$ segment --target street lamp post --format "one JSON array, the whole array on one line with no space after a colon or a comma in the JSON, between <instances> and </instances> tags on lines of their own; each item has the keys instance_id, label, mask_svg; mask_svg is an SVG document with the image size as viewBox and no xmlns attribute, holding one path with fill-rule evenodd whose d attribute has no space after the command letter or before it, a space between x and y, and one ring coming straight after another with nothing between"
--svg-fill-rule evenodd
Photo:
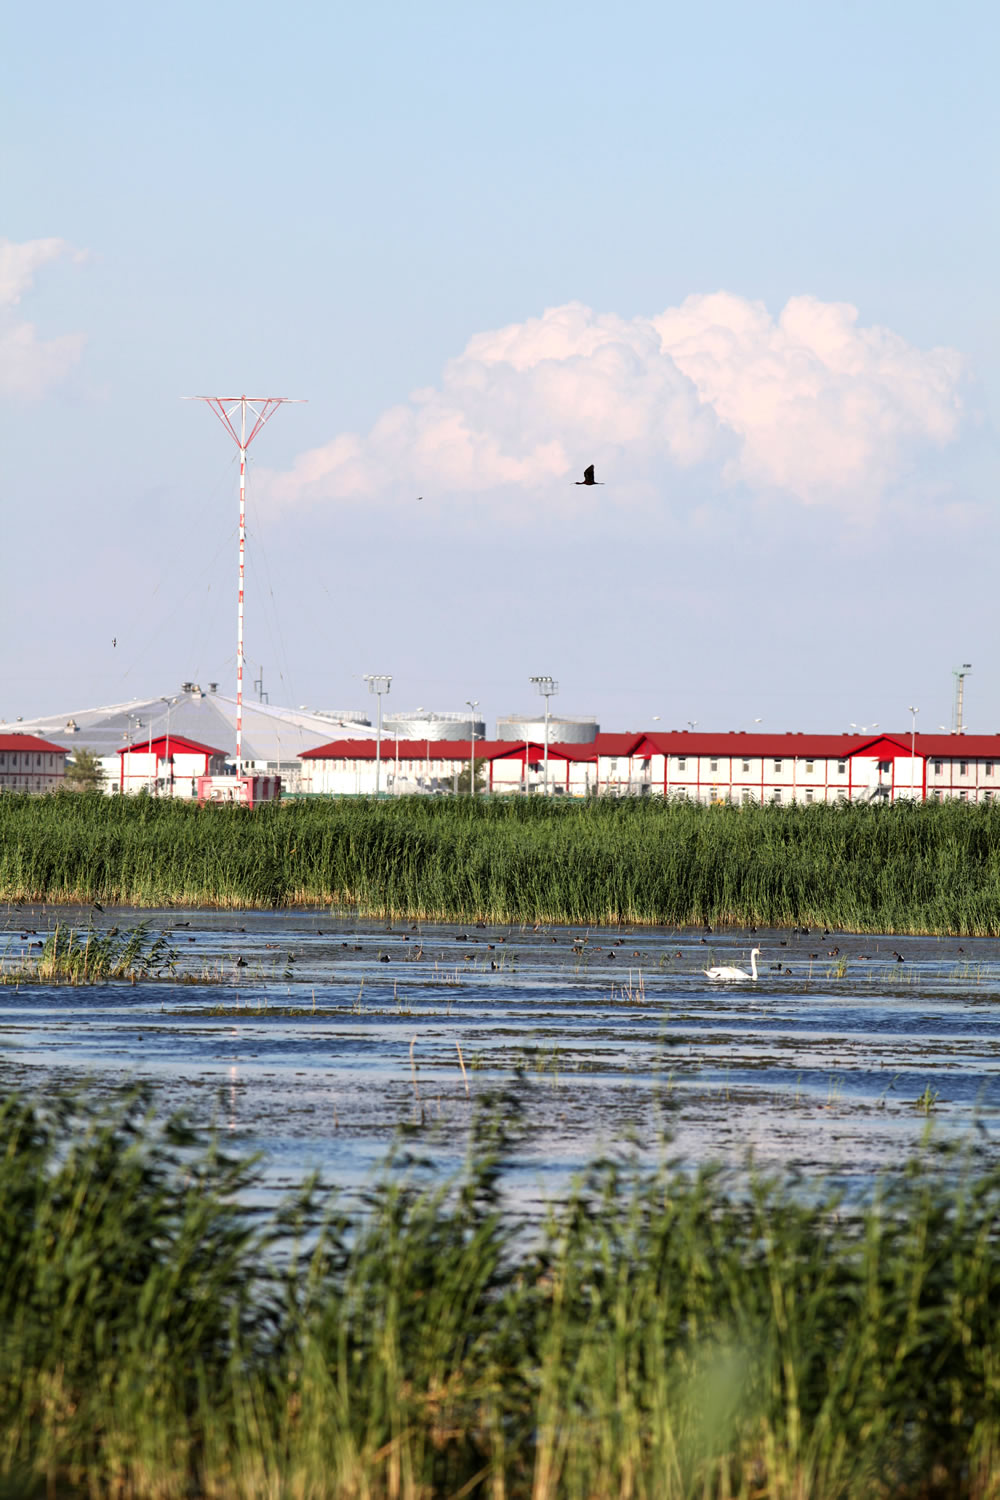
<instances>
[{"instance_id":1,"label":"street lamp post","mask_svg":"<svg viewBox=\"0 0 1000 1500\"><path fill-rule=\"evenodd\" d=\"M479 705L479 700L466 700L466 704L472 711L472 717L470 723L471 730L470 751L470 794L474 799L476 795L475 778L475 712Z\"/></svg>"},{"instance_id":2,"label":"street lamp post","mask_svg":"<svg viewBox=\"0 0 1000 1500\"><path fill-rule=\"evenodd\" d=\"M165 758L167 769L167 781L168 795L172 795L173 785L172 764L170 756L170 712L174 700L162 696L160 701L166 703L166 725Z\"/></svg>"},{"instance_id":3,"label":"street lamp post","mask_svg":"<svg viewBox=\"0 0 1000 1500\"><path fill-rule=\"evenodd\" d=\"M549 794L549 698L558 693L558 684L550 675L530 676L529 681L535 684L538 692L545 700L544 741L544 791L546 798Z\"/></svg>"},{"instance_id":4,"label":"street lamp post","mask_svg":"<svg viewBox=\"0 0 1000 1500\"><path fill-rule=\"evenodd\" d=\"M380 753L382 722L381 695L390 691L392 676L383 674L365 674L364 680L368 683L369 691L377 696L376 773L376 783L375 794L377 800L380 795Z\"/></svg>"},{"instance_id":5,"label":"street lamp post","mask_svg":"<svg viewBox=\"0 0 1000 1500\"><path fill-rule=\"evenodd\" d=\"M914 706L910 705L909 710L911 714L911 798L916 801L915 778L915 724L916 716L919 712L919 708Z\"/></svg>"},{"instance_id":6,"label":"street lamp post","mask_svg":"<svg viewBox=\"0 0 1000 1500\"><path fill-rule=\"evenodd\" d=\"M143 727L141 716L130 713L127 714L128 728L125 736L128 746L127 759L129 785L131 789L131 756L133 748L133 740L138 731ZM135 721L135 729L132 728L133 720ZM124 775L121 779L124 784Z\"/></svg>"}]
</instances>

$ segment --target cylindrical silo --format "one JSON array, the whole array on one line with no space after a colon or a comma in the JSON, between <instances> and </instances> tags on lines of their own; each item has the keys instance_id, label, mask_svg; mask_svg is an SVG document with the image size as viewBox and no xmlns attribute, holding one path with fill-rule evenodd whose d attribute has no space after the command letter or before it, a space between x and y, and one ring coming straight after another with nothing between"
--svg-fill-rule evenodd
<instances>
[{"instance_id":1,"label":"cylindrical silo","mask_svg":"<svg viewBox=\"0 0 1000 1500\"><path fill-rule=\"evenodd\" d=\"M383 733L391 737L398 733L400 739L419 741L469 740L474 736L477 740L485 739L486 731L485 722L468 714L421 710L386 715L383 720Z\"/></svg>"},{"instance_id":2,"label":"cylindrical silo","mask_svg":"<svg viewBox=\"0 0 1000 1500\"><path fill-rule=\"evenodd\" d=\"M570 717L551 715L548 722L549 743L580 744L592 743L599 732L599 724L591 717ZM512 715L497 720L497 739L501 741L526 741L543 742L545 734L545 715Z\"/></svg>"}]
</instances>

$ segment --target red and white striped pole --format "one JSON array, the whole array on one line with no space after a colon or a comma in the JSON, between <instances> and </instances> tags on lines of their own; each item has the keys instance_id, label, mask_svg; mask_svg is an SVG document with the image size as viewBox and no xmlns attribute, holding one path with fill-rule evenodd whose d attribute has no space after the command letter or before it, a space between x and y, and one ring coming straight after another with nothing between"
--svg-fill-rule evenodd
<instances>
[{"instance_id":1,"label":"red and white striped pole","mask_svg":"<svg viewBox=\"0 0 1000 1500\"><path fill-rule=\"evenodd\" d=\"M244 650L244 594L245 572L245 488L246 466L246 399L241 398L240 456L239 562L237 642L236 751L236 778L242 777L242 717Z\"/></svg>"},{"instance_id":2,"label":"red and white striped pole","mask_svg":"<svg viewBox=\"0 0 1000 1500\"><path fill-rule=\"evenodd\" d=\"M238 778L242 776L242 724L244 653L244 600L246 527L245 520L246 459L249 444L281 404L299 404L296 398L274 397L243 397L220 397L204 396L189 398L201 400L211 407L237 444L240 456L239 569L237 635L236 753L236 770ZM248 407L254 419L251 429L247 433L247 413ZM240 414L239 430L234 426L233 417L238 409Z\"/></svg>"}]
</instances>

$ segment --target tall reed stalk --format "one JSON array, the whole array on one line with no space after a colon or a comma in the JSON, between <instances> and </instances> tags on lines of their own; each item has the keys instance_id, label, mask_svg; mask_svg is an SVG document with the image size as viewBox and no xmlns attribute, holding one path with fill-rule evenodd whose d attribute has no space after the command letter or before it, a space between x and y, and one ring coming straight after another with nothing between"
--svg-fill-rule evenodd
<instances>
[{"instance_id":1,"label":"tall reed stalk","mask_svg":"<svg viewBox=\"0 0 1000 1500\"><path fill-rule=\"evenodd\" d=\"M516 1100L476 1115L467 1171L454 1183L422 1188L398 1166L387 1170L356 1215L344 1215L312 1185L263 1223L238 1208L254 1184L254 1166L194 1137L179 1120L157 1127L144 1094L106 1106L76 1095L42 1106L15 1095L0 1108L0 1494L103 1497L416 1497L476 1495L532 1500L638 1497L800 1500L996 1496L1000 1491L1000 1171L926 1151L853 1212L830 1191L716 1171L644 1173L621 1162L598 1163L541 1230L527 1234L504 1209L505 1127Z\"/></svg>"}]
</instances>

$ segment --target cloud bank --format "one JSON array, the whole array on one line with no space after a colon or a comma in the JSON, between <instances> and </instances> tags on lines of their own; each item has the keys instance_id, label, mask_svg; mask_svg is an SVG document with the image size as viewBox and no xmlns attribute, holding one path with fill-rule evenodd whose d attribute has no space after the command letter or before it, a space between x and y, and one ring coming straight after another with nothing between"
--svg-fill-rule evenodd
<instances>
[{"instance_id":1,"label":"cloud bank","mask_svg":"<svg viewBox=\"0 0 1000 1500\"><path fill-rule=\"evenodd\" d=\"M418 390L382 415L367 434L343 433L299 456L289 472L267 476L266 487L274 498L292 504L466 494L499 489L526 500L557 490L560 504L579 503L584 492L566 487L593 460L611 485L599 494L614 504L613 492L664 489L676 472L704 466L719 484L790 497L804 505L868 506L882 498L928 447L940 448L956 440L962 419L963 359L951 348L920 350L887 328L860 326L857 308L804 296L792 297L776 317L760 302L721 292L691 297L660 314L628 320L574 303L547 310L542 316L474 336L460 356L446 364L439 386Z\"/></svg>"},{"instance_id":2,"label":"cloud bank","mask_svg":"<svg viewBox=\"0 0 1000 1500\"><path fill-rule=\"evenodd\" d=\"M65 241L54 237L18 243L0 238L0 396L36 398L64 377L80 357L84 343L83 335L74 334L45 339L39 337L34 324L19 318L17 310L23 294L32 287L37 269L65 255L77 254Z\"/></svg>"}]
</instances>

